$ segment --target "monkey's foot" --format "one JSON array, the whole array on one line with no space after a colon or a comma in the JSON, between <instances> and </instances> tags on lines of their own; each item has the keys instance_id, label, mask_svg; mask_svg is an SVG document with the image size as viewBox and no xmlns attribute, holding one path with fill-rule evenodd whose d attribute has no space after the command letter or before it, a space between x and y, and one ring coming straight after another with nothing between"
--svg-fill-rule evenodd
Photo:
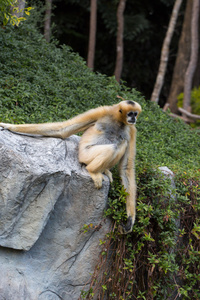
<instances>
[{"instance_id":1,"label":"monkey's foot","mask_svg":"<svg viewBox=\"0 0 200 300\"><path fill-rule=\"evenodd\" d=\"M89 172L91 177L92 177L93 180L96 188L99 189L102 187L103 175L102 173L93 173Z\"/></svg>"},{"instance_id":2,"label":"monkey's foot","mask_svg":"<svg viewBox=\"0 0 200 300\"><path fill-rule=\"evenodd\" d=\"M104 173L105 173L106 177L107 175L109 179L112 184L113 180L112 174L107 168Z\"/></svg>"},{"instance_id":3,"label":"monkey's foot","mask_svg":"<svg viewBox=\"0 0 200 300\"><path fill-rule=\"evenodd\" d=\"M129 216L127 220L127 221L126 225L122 224L118 226L120 227L118 229L121 234L127 234L131 232L132 232L132 228L134 223L131 216Z\"/></svg>"}]
</instances>

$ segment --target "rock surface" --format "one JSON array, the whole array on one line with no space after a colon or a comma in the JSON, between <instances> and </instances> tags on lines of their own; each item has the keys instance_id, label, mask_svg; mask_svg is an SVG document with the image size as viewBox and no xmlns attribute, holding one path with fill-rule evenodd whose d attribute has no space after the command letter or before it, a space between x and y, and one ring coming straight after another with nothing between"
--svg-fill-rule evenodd
<instances>
[{"instance_id":1,"label":"rock surface","mask_svg":"<svg viewBox=\"0 0 200 300\"><path fill-rule=\"evenodd\" d=\"M96 190L92 181L84 166L80 165L77 158L79 137L73 136L65 140L51 138L37 137L15 134L3 129L0 133L0 257L1 272L0 281L0 299L13 300L55 300L59 299L68 300L77 300L81 291L88 282L96 264L99 252L99 239L103 239L105 234L109 229L109 222L102 221L103 210L105 209L109 186L109 182L106 177L102 189ZM92 223L94 227L101 224L99 231L92 229L85 233L81 232L82 225Z\"/></svg>"}]
</instances>

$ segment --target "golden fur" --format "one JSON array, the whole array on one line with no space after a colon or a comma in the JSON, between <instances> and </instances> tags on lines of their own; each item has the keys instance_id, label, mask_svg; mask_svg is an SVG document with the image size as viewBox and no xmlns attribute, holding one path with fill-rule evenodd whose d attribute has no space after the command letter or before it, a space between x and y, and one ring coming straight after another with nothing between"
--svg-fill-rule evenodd
<instances>
[{"instance_id":1,"label":"golden fur","mask_svg":"<svg viewBox=\"0 0 200 300\"><path fill-rule=\"evenodd\" d=\"M14 132L20 132L62 138L66 138L73 134L77 133L81 131L85 131L81 138L79 146L79 161L84 164L94 182L96 188L101 188L105 173L112 183L112 174L110 168L119 163L120 174L124 187L128 193L126 206L127 216L128 217L127 224L120 227L121 233L127 233L131 231L135 220L136 208L136 189L134 163L136 148L136 130L135 126L136 120L141 111L141 106L136 102L126 100L112 106L105 106L90 110L71 119L63 122L38 124L25 124L17 125L1 123L0 124L4 128Z\"/></svg>"}]
</instances>

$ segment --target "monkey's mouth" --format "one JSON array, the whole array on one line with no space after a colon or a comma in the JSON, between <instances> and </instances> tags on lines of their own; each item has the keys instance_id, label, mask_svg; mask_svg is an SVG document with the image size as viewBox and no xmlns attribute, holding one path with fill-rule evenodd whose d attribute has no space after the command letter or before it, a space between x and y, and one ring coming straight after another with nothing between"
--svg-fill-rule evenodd
<instances>
[{"instance_id":1,"label":"monkey's mouth","mask_svg":"<svg viewBox=\"0 0 200 300\"><path fill-rule=\"evenodd\" d=\"M136 119L132 120L134 119L127 120L127 123L130 124L136 124Z\"/></svg>"}]
</instances>

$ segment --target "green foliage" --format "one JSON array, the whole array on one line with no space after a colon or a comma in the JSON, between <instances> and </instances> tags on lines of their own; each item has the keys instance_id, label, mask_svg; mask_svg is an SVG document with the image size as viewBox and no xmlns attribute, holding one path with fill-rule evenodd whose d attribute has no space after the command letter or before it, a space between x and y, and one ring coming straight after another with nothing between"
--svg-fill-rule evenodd
<instances>
[{"instance_id":1,"label":"green foliage","mask_svg":"<svg viewBox=\"0 0 200 300\"><path fill-rule=\"evenodd\" d=\"M90 229L93 229L93 224L91 223L89 224L84 224L81 230L83 233L87 233Z\"/></svg>"},{"instance_id":2,"label":"green foliage","mask_svg":"<svg viewBox=\"0 0 200 300\"><path fill-rule=\"evenodd\" d=\"M10 24L14 26L14 25L18 26L20 22L21 22L27 19L24 17L18 17L14 14L17 14L21 12L18 7L18 5L17 0L1 0L0 3L0 23L4 25L4 26L8 24L9 21L10 23ZM31 7L28 7L24 9L24 13L27 15L30 15L30 10L34 8ZM11 12L12 10L12 14Z\"/></svg>"},{"instance_id":3,"label":"green foliage","mask_svg":"<svg viewBox=\"0 0 200 300\"><path fill-rule=\"evenodd\" d=\"M196 87L192 90L191 95L191 103L192 113L199 115L200 115L200 87L196 88ZM178 107L183 107L183 103L184 93L181 93L178 97ZM200 120L196 120L196 121L193 127L195 127L200 126Z\"/></svg>"},{"instance_id":4,"label":"green foliage","mask_svg":"<svg viewBox=\"0 0 200 300\"><path fill-rule=\"evenodd\" d=\"M198 173L200 162L200 140L198 131L192 130L189 126L178 120L174 120L161 111L158 106L153 103L147 103L142 103L143 112L142 112L141 118L139 118L137 127L138 131L137 159L138 169L141 165L167 166L175 173L185 174L183 172L191 173L191 176L199 177L197 173L195 176L195 169Z\"/></svg>"},{"instance_id":5,"label":"green foliage","mask_svg":"<svg viewBox=\"0 0 200 300\"><path fill-rule=\"evenodd\" d=\"M0 28L0 105L0 122L24 123L43 122L64 120L91 108L118 102L117 93L125 98L137 101L141 104L143 111L137 123L138 130L136 167L138 191L137 210L137 217L132 234L123 237L118 233L117 226L122 222L126 222L125 204L126 192L120 185L119 180L116 174L109 196L109 207L105 214L113 219L114 228L104 241L100 241L99 247L102 247L100 261L91 280L90 290L82 292L82 298L92 297L97 294L108 299L148 299L153 297L157 299L167 299L168 295L181 295L182 299L196 299L200 298L198 285L200 269L199 261L200 233L199 213L200 209L199 169L200 163L200 143L199 132L190 128L181 121L173 120L156 105L145 101L137 91L128 89L123 85L118 85L113 77L109 77L91 72L86 66L85 62L68 47L57 48L54 42L49 44L42 38L28 20L16 29L8 26L4 29ZM167 165L175 174L177 202L173 200L170 181L163 178L157 171L158 166ZM88 230L96 230L96 226L89 224L82 227L86 235ZM97 280L100 271L102 280Z\"/></svg>"},{"instance_id":6,"label":"green foliage","mask_svg":"<svg viewBox=\"0 0 200 300\"><path fill-rule=\"evenodd\" d=\"M54 44L48 45L41 35L37 34L35 30L27 22L26 26L18 28L14 32L11 28L1 29L0 40L1 49L0 66L0 87L1 104L0 118L1 120L19 123L28 122L41 122L63 120L92 107L112 103L118 93L120 88L113 78L108 78L100 74L96 75L86 68L85 63L77 54L71 52L69 48L64 46L59 50Z\"/></svg>"},{"instance_id":7,"label":"green foliage","mask_svg":"<svg viewBox=\"0 0 200 300\"><path fill-rule=\"evenodd\" d=\"M117 174L117 170L115 169L116 174L115 175L115 180L113 184L112 184L110 188L110 192L112 195L112 197L110 197L108 202L109 206L109 207L105 212L105 216L108 217L112 216L112 218L115 222L116 226L120 225L121 222L125 222L126 220L126 213L124 207L125 209L126 200L126 196L127 194L123 187L123 186L120 185L120 181L118 176Z\"/></svg>"},{"instance_id":8,"label":"green foliage","mask_svg":"<svg viewBox=\"0 0 200 300\"><path fill-rule=\"evenodd\" d=\"M199 221L200 211L200 190L199 181L194 181L186 174L177 178L177 190L173 190L170 180L163 176L157 171L152 171L151 167L139 169L138 181L137 219L133 229L133 233L126 236L120 235L118 231L118 224L125 221L126 217L123 213L121 202L124 202L124 191L122 187L120 192L119 184L116 177L110 191L109 207L105 214L111 216L114 222L113 229L107 236L103 244L101 243L106 251L99 262L92 277L90 288L92 295L88 291L87 299L91 299L98 295L98 299L156 299L161 300L170 298L175 300L178 296L182 299L200 299L199 279L200 269L199 249L200 245L200 225ZM116 196L121 199L117 208Z\"/></svg>"}]
</instances>

